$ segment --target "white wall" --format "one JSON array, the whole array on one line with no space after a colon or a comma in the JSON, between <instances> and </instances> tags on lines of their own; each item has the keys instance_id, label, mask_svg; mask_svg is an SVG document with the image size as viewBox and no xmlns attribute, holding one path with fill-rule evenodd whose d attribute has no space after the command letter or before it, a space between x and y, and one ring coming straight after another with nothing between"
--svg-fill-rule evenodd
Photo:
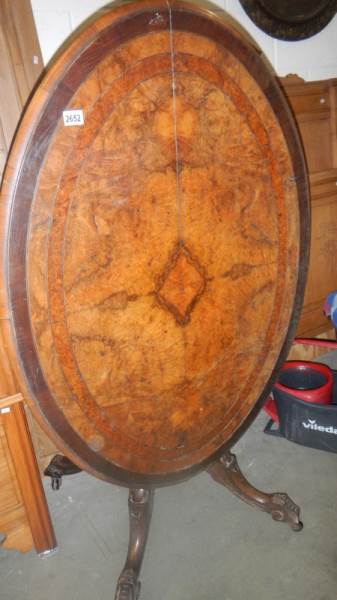
<instances>
[{"instance_id":1,"label":"white wall","mask_svg":"<svg viewBox=\"0 0 337 600\"><path fill-rule=\"evenodd\" d=\"M312 38L299 42L283 42L272 38L256 27L243 10L238 0L216 0L216 4L230 13L247 30L260 46L274 67L275 71L282 76L294 72L306 80L326 79L337 76L337 15L324 30ZM53 54L71 32L86 18L107 2L102 0L31 0L42 51L45 63L47 63Z\"/></svg>"}]
</instances>

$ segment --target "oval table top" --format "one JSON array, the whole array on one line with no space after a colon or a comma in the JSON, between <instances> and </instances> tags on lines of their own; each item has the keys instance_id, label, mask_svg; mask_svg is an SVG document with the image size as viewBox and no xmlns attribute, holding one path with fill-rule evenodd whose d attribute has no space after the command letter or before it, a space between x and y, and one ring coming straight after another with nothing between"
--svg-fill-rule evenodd
<instances>
[{"instance_id":1,"label":"oval table top","mask_svg":"<svg viewBox=\"0 0 337 600\"><path fill-rule=\"evenodd\" d=\"M36 417L65 453L96 476L125 485L162 485L179 481L201 470L239 437L260 408L289 349L301 304L306 274L309 222L307 181L302 151L291 113L275 79L258 50L221 15L187 2L155 0L114 5L99 12L61 53L39 85L20 126L8 164L2 197L5 216L2 223L4 278L7 289L3 311L10 324L8 345L12 344L14 361Z\"/></svg>"}]
</instances>

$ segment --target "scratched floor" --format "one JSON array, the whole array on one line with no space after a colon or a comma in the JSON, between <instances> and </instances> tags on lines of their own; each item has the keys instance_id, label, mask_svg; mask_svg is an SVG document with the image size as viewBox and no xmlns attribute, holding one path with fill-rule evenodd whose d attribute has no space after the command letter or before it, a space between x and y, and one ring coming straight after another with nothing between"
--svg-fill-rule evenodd
<instances>
[{"instance_id":1,"label":"scratched floor","mask_svg":"<svg viewBox=\"0 0 337 600\"><path fill-rule=\"evenodd\" d=\"M337 583L337 456L301 447L286 441L268 437L261 433L267 418L262 413L235 449L242 468L251 481L267 491L286 491L302 506L302 516L305 526L301 533L293 533L286 525L275 523L266 515L256 511L239 501L203 474L184 484L159 490L157 494L148 549L143 567L141 600L336 600ZM83 473L65 480L60 492L52 492L47 485L47 494L59 545L58 553L46 559L41 559L32 552L25 555L0 550L0 600L112 600L114 585L125 558L128 531L127 492L94 479ZM330 354L332 365L337 366L337 358Z\"/></svg>"}]
</instances>

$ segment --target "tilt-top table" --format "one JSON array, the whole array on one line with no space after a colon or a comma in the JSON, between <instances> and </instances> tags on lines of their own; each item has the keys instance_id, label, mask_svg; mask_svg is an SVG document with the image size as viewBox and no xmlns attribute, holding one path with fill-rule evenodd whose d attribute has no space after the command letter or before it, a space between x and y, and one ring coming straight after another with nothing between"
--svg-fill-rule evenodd
<instances>
[{"instance_id":1,"label":"tilt-top table","mask_svg":"<svg viewBox=\"0 0 337 600\"><path fill-rule=\"evenodd\" d=\"M38 86L21 123L8 162L2 194L2 318L6 325L8 351L22 391L44 429L71 460L97 477L130 488L130 542L127 561L119 581L115 598L133 600L139 596L139 574L149 526L154 488L182 481L204 470L233 493L295 529L300 529L299 508L284 494L265 494L249 486L229 449L250 424L269 393L292 340L302 300L307 266L309 220L307 179L302 150L288 105L261 53L221 14L188 2L153 0L109 5L84 26L58 56Z\"/></svg>"}]
</instances>

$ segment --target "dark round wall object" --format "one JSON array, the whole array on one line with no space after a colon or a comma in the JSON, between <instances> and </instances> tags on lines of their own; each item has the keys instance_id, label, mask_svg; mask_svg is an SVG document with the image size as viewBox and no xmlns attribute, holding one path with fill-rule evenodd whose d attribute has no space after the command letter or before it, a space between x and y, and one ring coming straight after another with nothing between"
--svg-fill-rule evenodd
<instances>
[{"instance_id":1,"label":"dark round wall object","mask_svg":"<svg viewBox=\"0 0 337 600\"><path fill-rule=\"evenodd\" d=\"M291 41L299 41L310 37L320 32L331 20L335 16L337 9L337 5L336 0L300 0L295 2L291 0L240 0L242 7L254 23L262 30L271 36L282 40Z\"/></svg>"}]
</instances>

